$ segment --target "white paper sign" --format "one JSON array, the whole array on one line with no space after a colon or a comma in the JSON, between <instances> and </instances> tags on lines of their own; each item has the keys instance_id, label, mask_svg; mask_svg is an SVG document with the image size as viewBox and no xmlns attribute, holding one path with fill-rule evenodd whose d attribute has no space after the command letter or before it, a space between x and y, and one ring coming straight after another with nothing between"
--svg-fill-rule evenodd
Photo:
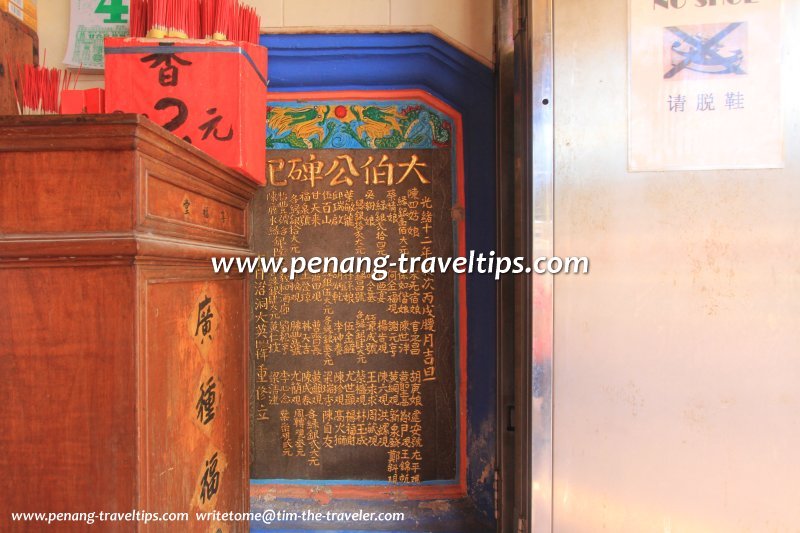
<instances>
[{"instance_id":1,"label":"white paper sign","mask_svg":"<svg viewBox=\"0 0 800 533\"><path fill-rule=\"evenodd\" d=\"M104 69L103 41L105 37L115 36L120 37L127 36L129 29L129 0L71 0L69 42L63 63L69 66L87 69Z\"/></svg>"},{"instance_id":2,"label":"white paper sign","mask_svg":"<svg viewBox=\"0 0 800 533\"><path fill-rule=\"evenodd\" d=\"M759 168L783 167L783 133L781 107L781 0L630 0L629 65L629 171Z\"/></svg>"}]
</instances>

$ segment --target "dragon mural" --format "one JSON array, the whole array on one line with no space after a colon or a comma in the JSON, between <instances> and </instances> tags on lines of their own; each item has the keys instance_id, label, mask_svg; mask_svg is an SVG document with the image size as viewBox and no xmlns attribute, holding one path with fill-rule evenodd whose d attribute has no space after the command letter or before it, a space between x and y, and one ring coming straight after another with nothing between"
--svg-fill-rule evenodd
<instances>
[{"instance_id":1,"label":"dragon mural","mask_svg":"<svg viewBox=\"0 0 800 533\"><path fill-rule=\"evenodd\" d=\"M267 109L267 148L321 149L326 148L365 148L388 149L411 148L446 148L451 146L453 126L451 122L437 111L424 105L385 102L350 104L345 103L316 105L286 102L273 105Z\"/></svg>"}]
</instances>

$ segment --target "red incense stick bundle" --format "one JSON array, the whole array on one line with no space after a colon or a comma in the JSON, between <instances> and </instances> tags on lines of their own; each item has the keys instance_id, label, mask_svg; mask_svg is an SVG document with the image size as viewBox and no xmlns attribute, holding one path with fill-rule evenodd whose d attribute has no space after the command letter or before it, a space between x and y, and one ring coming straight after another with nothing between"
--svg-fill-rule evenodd
<instances>
[{"instance_id":1,"label":"red incense stick bundle","mask_svg":"<svg viewBox=\"0 0 800 533\"><path fill-rule=\"evenodd\" d=\"M201 34L204 39L211 39L212 33L212 28L216 6L215 0L200 0L200 18Z\"/></svg>"},{"instance_id":2,"label":"red incense stick bundle","mask_svg":"<svg viewBox=\"0 0 800 533\"><path fill-rule=\"evenodd\" d=\"M232 2L231 0L216 0L216 7L213 21L211 25L212 31L212 38L218 40L226 40L229 32L229 19L231 18Z\"/></svg>"},{"instance_id":3,"label":"red incense stick bundle","mask_svg":"<svg viewBox=\"0 0 800 533\"><path fill-rule=\"evenodd\" d=\"M148 18L146 26L147 30L146 37L159 38L163 38L167 35L168 27L167 0L149 0L148 5Z\"/></svg>"},{"instance_id":4,"label":"red incense stick bundle","mask_svg":"<svg viewBox=\"0 0 800 533\"><path fill-rule=\"evenodd\" d=\"M195 39L202 38L200 27L200 3L195 0L189 0L187 4L187 33L189 37Z\"/></svg>"},{"instance_id":5,"label":"red incense stick bundle","mask_svg":"<svg viewBox=\"0 0 800 533\"><path fill-rule=\"evenodd\" d=\"M241 4L236 0L130 0L130 36L135 37L168 38L196 38L258 42L260 19L254 8Z\"/></svg>"},{"instance_id":6,"label":"red incense stick bundle","mask_svg":"<svg viewBox=\"0 0 800 533\"><path fill-rule=\"evenodd\" d=\"M146 35L147 29L146 27L148 18L148 4L147 0L130 0L129 12L130 24L129 22L130 29L129 33L132 36L142 37Z\"/></svg>"},{"instance_id":7,"label":"red incense stick bundle","mask_svg":"<svg viewBox=\"0 0 800 533\"><path fill-rule=\"evenodd\" d=\"M75 88L80 73L80 69L73 80L72 73L55 68L47 68L43 66L36 66L28 64L22 65L17 64L15 69L11 64L10 59L6 56L6 62L12 75L16 71L20 91L17 91L17 84L13 84L18 114L54 114L59 112L61 91L69 88L71 83Z\"/></svg>"}]
</instances>

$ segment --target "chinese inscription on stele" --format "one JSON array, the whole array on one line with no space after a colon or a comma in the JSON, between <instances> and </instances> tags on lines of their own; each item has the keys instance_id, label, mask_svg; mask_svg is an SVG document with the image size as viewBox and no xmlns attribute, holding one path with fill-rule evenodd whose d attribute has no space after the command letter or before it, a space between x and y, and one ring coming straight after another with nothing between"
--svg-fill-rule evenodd
<instances>
[{"instance_id":1,"label":"chinese inscription on stele","mask_svg":"<svg viewBox=\"0 0 800 533\"><path fill-rule=\"evenodd\" d=\"M285 275L256 273L251 280L253 315L251 385L253 452L251 477L261 479L330 480L367 480L403 484L455 478L458 434L455 278L452 274L401 274L389 267L386 278L378 282L369 274L305 273L291 280ZM267 185L257 196L255 207L256 253L266 257L290 257L413 256L454 256L452 155L448 148L360 148L284 149L267 151Z\"/></svg>"}]
</instances>

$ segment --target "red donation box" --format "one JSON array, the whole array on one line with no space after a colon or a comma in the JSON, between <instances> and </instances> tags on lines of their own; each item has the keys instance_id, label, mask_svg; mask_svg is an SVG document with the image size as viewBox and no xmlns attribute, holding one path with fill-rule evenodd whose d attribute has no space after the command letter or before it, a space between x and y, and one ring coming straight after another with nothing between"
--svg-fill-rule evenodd
<instances>
[{"instance_id":1,"label":"red donation box","mask_svg":"<svg viewBox=\"0 0 800 533\"><path fill-rule=\"evenodd\" d=\"M131 112L143 114L169 131L231 167L237 169L259 184L265 184L267 48L246 42L193 40L166 41L162 39L132 38L105 38L106 112Z\"/></svg>"}]
</instances>

